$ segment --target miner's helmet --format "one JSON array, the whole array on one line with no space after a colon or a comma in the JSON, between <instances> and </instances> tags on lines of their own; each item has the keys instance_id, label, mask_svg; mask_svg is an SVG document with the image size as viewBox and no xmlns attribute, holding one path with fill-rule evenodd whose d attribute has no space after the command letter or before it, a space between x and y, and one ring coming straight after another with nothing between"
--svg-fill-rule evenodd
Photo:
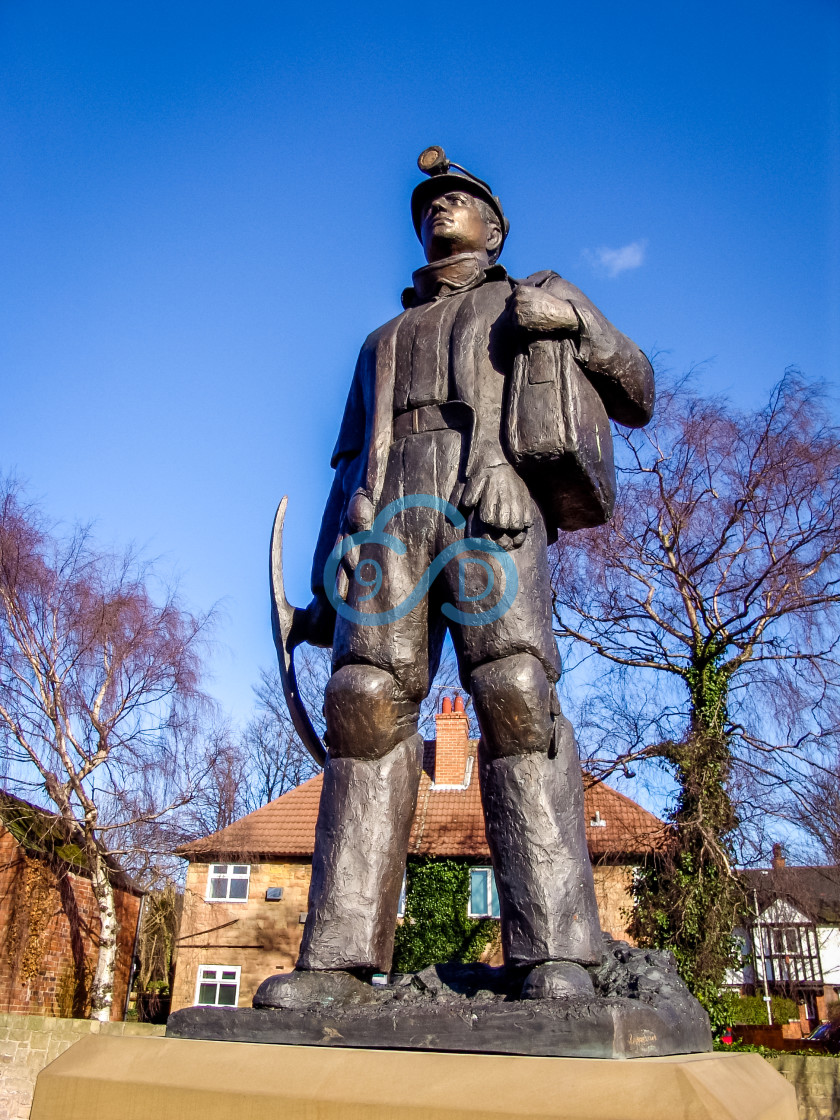
<instances>
[{"instance_id":1,"label":"miner's helmet","mask_svg":"<svg viewBox=\"0 0 840 1120\"><path fill-rule=\"evenodd\" d=\"M421 225L424 209L434 198L454 190L465 191L486 203L499 219L502 235L502 247L509 231L509 223L504 214L499 198L493 194L488 184L462 167L448 160L442 147L432 146L424 150L418 158L418 168L428 176L415 187L411 199L412 218L417 237L421 238Z\"/></svg>"}]
</instances>

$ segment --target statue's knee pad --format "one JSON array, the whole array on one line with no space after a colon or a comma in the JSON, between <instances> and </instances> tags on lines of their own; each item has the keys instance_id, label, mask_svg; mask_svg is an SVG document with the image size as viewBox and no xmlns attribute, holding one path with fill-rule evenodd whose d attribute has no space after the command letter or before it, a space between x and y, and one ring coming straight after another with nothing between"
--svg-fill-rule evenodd
<instances>
[{"instance_id":1,"label":"statue's knee pad","mask_svg":"<svg viewBox=\"0 0 840 1120\"><path fill-rule=\"evenodd\" d=\"M522 653L484 664L472 672L470 687L486 750L494 757L507 756L549 751L553 732L552 712L557 709L556 699L552 696L553 688L539 659L531 654Z\"/></svg>"},{"instance_id":2,"label":"statue's knee pad","mask_svg":"<svg viewBox=\"0 0 840 1120\"><path fill-rule=\"evenodd\" d=\"M367 664L341 666L331 677L326 687L324 702L329 752L334 757L365 759L380 759L401 742L416 732L419 712L418 704L401 697L394 677L386 671Z\"/></svg>"}]
</instances>

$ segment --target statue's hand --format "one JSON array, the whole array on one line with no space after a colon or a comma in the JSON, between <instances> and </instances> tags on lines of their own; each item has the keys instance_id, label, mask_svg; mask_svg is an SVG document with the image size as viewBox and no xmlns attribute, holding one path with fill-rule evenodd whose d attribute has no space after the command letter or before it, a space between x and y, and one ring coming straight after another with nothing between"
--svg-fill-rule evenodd
<instances>
[{"instance_id":1,"label":"statue's hand","mask_svg":"<svg viewBox=\"0 0 840 1120\"><path fill-rule=\"evenodd\" d=\"M333 643L336 615L336 611L323 593L316 593L306 608L295 610L288 643L293 647L305 642L315 646L331 647Z\"/></svg>"},{"instance_id":2,"label":"statue's hand","mask_svg":"<svg viewBox=\"0 0 840 1120\"><path fill-rule=\"evenodd\" d=\"M525 330L539 332L560 332L573 333L579 330L578 318L570 301L555 296L541 288L519 285L514 290L508 302L508 312L513 324Z\"/></svg>"},{"instance_id":3,"label":"statue's hand","mask_svg":"<svg viewBox=\"0 0 840 1120\"><path fill-rule=\"evenodd\" d=\"M469 480L462 499L463 506L474 510L481 524L480 535L496 540L508 551L522 544L527 530L533 522L533 504L526 485L510 465L502 464L483 470Z\"/></svg>"}]
</instances>

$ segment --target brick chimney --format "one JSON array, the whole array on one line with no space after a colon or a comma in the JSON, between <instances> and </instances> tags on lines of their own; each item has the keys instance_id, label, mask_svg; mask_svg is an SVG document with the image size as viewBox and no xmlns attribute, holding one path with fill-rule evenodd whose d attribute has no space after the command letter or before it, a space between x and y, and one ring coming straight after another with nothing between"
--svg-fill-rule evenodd
<instances>
[{"instance_id":1,"label":"brick chimney","mask_svg":"<svg viewBox=\"0 0 840 1120\"><path fill-rule=\"evenodd\" d=\"M463 699L459 696L455 698L454 706L449 696L443 698L440 712L435 715L436 729L434 782L436 786L444 785L459 786L464 784L469 743L469 723L464 708Z\"/></svg>"},{"instance_id":2,"label":"brick chimney","mask_svg":"<svg viewBox=\"0 0 840 1120\"><path fill-rule=\"evenodd\" d=\"M785 868L786 862L783 852L783 845L780 843L774 843L772 850L772 870L779 870Z\"/></svg>"}]
</instances>

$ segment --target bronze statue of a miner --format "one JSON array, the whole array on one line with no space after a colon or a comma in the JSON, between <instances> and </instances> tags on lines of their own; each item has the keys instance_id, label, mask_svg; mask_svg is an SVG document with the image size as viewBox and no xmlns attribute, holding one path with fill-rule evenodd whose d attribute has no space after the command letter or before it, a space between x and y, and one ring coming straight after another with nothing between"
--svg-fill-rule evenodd
<instances>
[{"instance_id":1,"label":"bronze statue of a miner","mask_svg":"<svg viewBox=\"0 0 840 1120\"><path fill-rule=\"evenodd\" d=\"M402 296L404 311L367 337L358 359L332 461L336 471L313 561L313 600L284 636L286 653L301 640L333 648L333 672L325 696L327 754L313 861L309 908L296 972L265 981L255 1003L280 1006L313 971L389 972L399 898L422 764L418 716L437 669L446 630L452 635L463 687L472 697L480 728L479 779L501 910L502 943L506 965L530 970L521 993L528 998L593 995L588 967L601 961L603 945L586 842L581 773L572 728L561 712L555 689L561 668L552 632L547 547L558 534L605 522L611 513L615 485L609 419L636 428L650 421L654 397L653 371L645 355L572 284L549 270L516 281L498 262L509 228L500 202L486 184L430 147L419 158L425 177L413 191L410 213L427 260Z\"/></svg>"}]
</instances>

